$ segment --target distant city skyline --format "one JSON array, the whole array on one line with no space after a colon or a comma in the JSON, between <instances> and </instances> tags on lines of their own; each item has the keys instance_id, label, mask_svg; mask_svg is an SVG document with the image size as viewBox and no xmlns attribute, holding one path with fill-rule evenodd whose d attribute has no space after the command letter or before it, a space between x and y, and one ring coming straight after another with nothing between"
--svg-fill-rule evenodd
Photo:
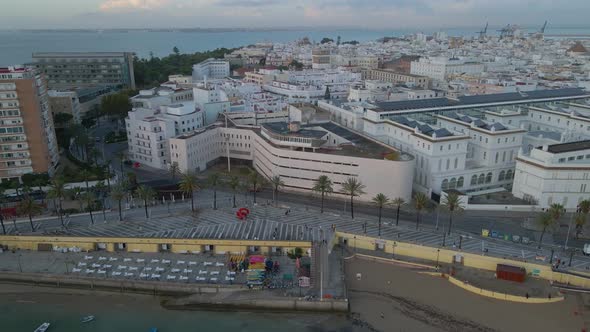
<instances>
[{"instance_id":1,"label":"distant city skyline","mask_svg":"<svg viewBox=\"0 0 590 332\"><path fill-rule=\"evenodd\" d=\"M31 0L12 1L10 9L0 12L0 29L53 29L76 28L104 29L113 28L142 28L191 27L214 28L240 27L344 27L425 29L481 26L488 22L494 26L513 24L528 26L541 26L546 19L554 26L587 25L586 14L590 9L590 3L586 0L571 0L565 4L552 0L520 1L499 0L491 2L484 0L256 0L57 0L50 1Z\"/></svg>"}]
</instances>

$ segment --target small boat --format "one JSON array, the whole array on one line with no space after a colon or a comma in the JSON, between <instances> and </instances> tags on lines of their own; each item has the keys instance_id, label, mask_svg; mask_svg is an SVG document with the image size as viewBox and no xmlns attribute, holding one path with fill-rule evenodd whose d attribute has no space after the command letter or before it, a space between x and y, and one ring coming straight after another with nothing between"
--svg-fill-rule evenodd
<instances>
[{"instance_id":1,"label":"small boat","mask_svg":"<svg viewBox=\"0 0 590 332\"><path fill-rule=\"evenodd\" d=\"M86 316L81 319L82 324L83 323L87 323L93 321L95 318L95 316L91 315L87 316Z\"/></svg>"},{"instance_id":2,"label":"small boat","mask_svg":"<svg viewBox=\"0 0 590 332\"><path fill-rule=\"evenodd\" d=\"M48 330L50 325L50 323L46 322L42 324L38 327L38 328L33 331L35 332L44 332Z\"/></svg>"}]
</instances>

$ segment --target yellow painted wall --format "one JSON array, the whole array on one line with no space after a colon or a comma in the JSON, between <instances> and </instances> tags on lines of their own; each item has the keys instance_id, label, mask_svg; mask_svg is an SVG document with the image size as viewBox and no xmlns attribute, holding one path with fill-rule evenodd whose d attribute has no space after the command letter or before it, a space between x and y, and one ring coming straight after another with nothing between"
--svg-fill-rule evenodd
<instances>
[{"instance_id":1,"label":"yellow painted wall","mask_svg":"<svg viewBox=\"0 0 590 332\"><path fill-rule=\"evenodd\" d=\"M168 239L146 238L120 238L66 237L44 236L0 236L0 245L5 245L12 249L37 250L39 243L48 243L54 246L67 247L78 247L84 250L94 250L97 243L107 243L107 251L115 251L115 243L127 243L127 251L152 252L159 252L159 244L170 244L173 252L192 251L202 251L202 246L207 245L215 245L215 252L247 252L249 246L259 246L262 253L268 253L271 247L281 247L285 252L299 246L305 251L311 247L311 243L304 241L267 241L245 240L226 240L204 239Z\"/></svg>"},{"instance_id":2,"label":"yellow painted wall","mask_svg":"<svg viewBox=\"0 0 590 332\"><path fill-rule=\"evenodd\" d=\"M493 271L495 271L497 264L504 264L526 268L527 273L531 273L535 269L539 271L539 277L544 279L561 283L569 284L580 287L590 288L590 278L585 278L557 272L553 272L548 264L541 264L493 257L467 253L458 250L437 248L390 240L377 240L385 243L385 247L383 251L390 254L412 257L414 258L449 264L453 262L454 255L458 254L463 256L464 265L469 267ZM356 235L337 231L335 236L347 239L348 246L369 250L375 250L376 246L376 238Z\"/></svg>"}]
</instances>

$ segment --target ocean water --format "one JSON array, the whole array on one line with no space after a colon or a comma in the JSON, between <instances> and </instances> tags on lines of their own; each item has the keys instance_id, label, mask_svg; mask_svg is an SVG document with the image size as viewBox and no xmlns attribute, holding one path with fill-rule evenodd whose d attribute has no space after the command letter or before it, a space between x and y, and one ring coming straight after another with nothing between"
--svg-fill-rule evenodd
<instances>
[{"instance_id":1,"label":"ocean water","mask_svg":"<svg viewBox=\"0 0 590 332\"><path fill-rule=\"evenodd\" d=\"M46 293L41 289L34 293L24 292L4 293L0 295L0 332L31 332L44 322L50 322L51 326L48 332L105 332L109 331L146 332L156 326L159 332L201 332L205 331L236 332L310 332L333 331L350 331L351 324L342 316L332 316L312 314L277 314L254 312L223 312L166 310L160 306L157 298L143 295L126 295L95 293L79 294L60 294L53 291ZM89 323L81 323L81 318L88 315L93 315L97 318ZM9 292L10 286L2 285L3 292Z\"/></svg>"},{"instance_id":2,"label":"ocean water","mask_svg":"<svg viewBox=\"0 0 590 332\"><path fill-rule=\"evenodd\" d=\"M148 57L151 51L155 56L165 56L172 52L173 47L177 46L182 53L188 53L209 50L222 47L237 47L264 41L281 42L291 41L307 36L313 41L318 41L325 37L329 37L336 40L337 36L341 36L342 41L352 40L365 41L373 40L386 36L400 36L417 32L431 33L437 31L444 31L451 36L473 36L483 27L471 28L437 29L376 30L366 29L319 29L263 31L205 32L154 32L142 31L120 32L37 32L15 31L0 31L0 65L20 64L30 62L32 52L79 51L127 51L136 52L139 57ZM545 34L590 34L590 27L561 28L548 26ZM536 31L539 27L532 27L522 29L529 32ZM496 29L490 28L489 34L497 34Z\"/></svg>"}]
</instances>

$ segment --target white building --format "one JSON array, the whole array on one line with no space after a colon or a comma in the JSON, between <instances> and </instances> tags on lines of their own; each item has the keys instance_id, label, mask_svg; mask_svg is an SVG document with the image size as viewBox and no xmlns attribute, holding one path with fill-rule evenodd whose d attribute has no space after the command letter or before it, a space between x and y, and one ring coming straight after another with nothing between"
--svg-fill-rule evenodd
<instances>
[{"instance_id":1,"label":"white building","mask_svg":"<svg viewBox=\"0 0 590 332\"><path fill-rule=\"evenodd\" d=\"M193 69L192 82L194 83L208 79L221 79L230 76L230 66L229 61L221 59L215 59L211 58L197 64L193 65Z\"/></svg>"},{"instance_id":2,"label":"white building","mask_svg":"<svg viewBox=\"0 0 590 332\"><path fill-rule=\"evenodd\" d=\"M278 176L284 181L286 190L309 192L320 175L327 175L332 180L336 194L340 192L340 185L350 177L358 178L366 187L365 194L358 198L367 201L378 193L383 193L390 197L401 197L407 200L411 197L413 160L410 156L398 153L393 149L330 122L319 123L301 126L296 122L289 124L282 122L265 124L258 128L233 126L228 128L219 123L188 135L181 136L170 140L171 161L177 162L182 171L203 171L209 162L229 156L233 159L252 161L254 168L267 178Z\"/></svg>"},{"instance_id":3,"label":"white building","mask_svg":"<svg viewBox=\"0 0 590 332\"><path fill-rule=\"evenodd\" d=\"M415 75L426 76L439 81L445 81L454 75L463 75L480 76L484 70L484 65L481 63L462 60L457 58L435 57L429 58L423 57L416 61L412 61L411 66L410 73Z\"/></svg>"},{"instance_id":4,"label":"white building","mask_svg":"<svg viewBox=\"0 0 590 332\"><path fill-rule=\"evenodd\" d=\"M517 159L513 191L514 195L523 199L537 203L541 207L546 208L555 203L561 204L567 209L575 210L578 203L582 200L590 198L590 141L581 141L577 142L548 145L534 148L528 154L520 153Z\"/></svg>"}]
</instances>

